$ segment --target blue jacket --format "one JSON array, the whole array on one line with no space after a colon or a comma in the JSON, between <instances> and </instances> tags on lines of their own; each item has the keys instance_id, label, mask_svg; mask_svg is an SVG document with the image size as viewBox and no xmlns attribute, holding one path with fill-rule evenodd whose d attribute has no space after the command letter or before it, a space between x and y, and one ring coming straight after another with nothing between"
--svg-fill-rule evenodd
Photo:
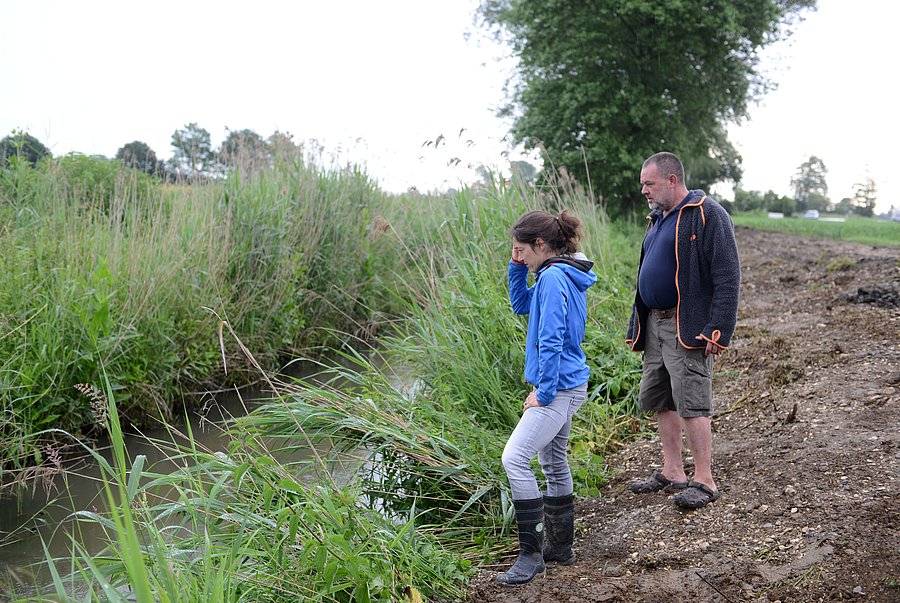
<instances>
[{"instance_id":1,"label":"blue jacket","mask_svg":"<svg viewBox=\"0 0 900 603\"><path fill-rule=\"evenodd\" d=\"M590 268L594 265L581 254L575 256L551 258L539 268L534 286L527 287L528 267L511 261L508 268L509 295L513 311L518 314L529 314L526 344L525 380L536 388L539 403L546 406L552 402L558 391L575 387L587 382L590 371L580 344L584 337L587 312L586 290L598 280Z\"/></svg>"}]
</instances>

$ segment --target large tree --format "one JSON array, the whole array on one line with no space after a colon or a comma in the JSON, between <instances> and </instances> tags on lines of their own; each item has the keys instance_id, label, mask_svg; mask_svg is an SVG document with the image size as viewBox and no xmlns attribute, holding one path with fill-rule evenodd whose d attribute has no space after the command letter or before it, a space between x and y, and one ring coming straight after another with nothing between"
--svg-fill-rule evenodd
<instances>
[{"instance_id":1,"label":"large tree","mask_svg":"<svg viewBox=\"0 0 900 603\"><path fill-rule=\"evenodd\" d=\"M10 157L18 157L29 163L33 166L43 158L52 156L51 151L42 143L30 134L20 131L16 131L0 140L0 167L8 165Z\"/></svg>"},{"instance_id":2,"label":"large tree","mask_svg":"<svg viewBox=\"0 0 900 603\"><path fill-rule=\"evenodd\" d=\"M815 156L811 156L798 167L791 182L794 194L797 210L802 212L808 209L825 210L828 205L828 186L826 180L828 171L822 159Z\"/></svg>"},{"instance_id":3,"label":"large tree","mask_svg":"<svg viewBox=\"0 0 900 603\"><path fill-rule=\"evenodd\" d=\"M195 123L189 123L183 129L177 130L172 134L172 145L174 152L171 161L176 174L193 179L205 176L211 176L217 168L217 161L212 147L210 133Z\"/></svg>"},{"instance_id":4,"label":"large tree","mask_svg":"<svg viewBox=\"0 0 900 603\"><path fill-rule=\"evenodd\" d=\"M159 162L155 153L146 143L139 141L134 141L126 144L117 151L115 158L120 161L126 166L153 175L159 173Z\"/></svg>"},{"instance_id":5,"label":"large tree","mask_svg":"<svg viewBox=\"0 0 900 603\"><path fill-rule=\"evenodd\" d=\"M859 215L869 217L874 216L877 199L877 190L875 182L871 176L867 175L864 183L856 183L852 207L852 210Z\"/></svg>"},{"instance_id":6,"label":"large tree","mask_svg":"<svg viewBox=\"0 0 900 603\"><path fill-rule=\"evenodd\" d=\"M646 0L484 0L479 11L487 25L510 44L518 59L517 78L510 82L510 102L503 112L513 118L513 138L528 148L543 146L551 162L590 180L612 210L627 210L641 201L638 182L642 160L661 149L677 153L685 160L689 186L698 187L727 179L740 180L740 157L727 139L725 125L746 118L748 102L764 93L770 85L758 71L759 49L788 34L801 9L815 7L815 0L681 0L677 2L650 2Z\"/></svg>"},{"instance_id":7,"label":"large tree","mask_svg":"<svg viewBox=\"0 0 900 603\"><path fill-rule=\"evenodd\" d=\"M271 154L268 143L255 131L247 129L229 131L218 152L218 157L224 165L230 168L241 167L252 170L261 168L270 164Z\"/></svg>"}]
</instances>

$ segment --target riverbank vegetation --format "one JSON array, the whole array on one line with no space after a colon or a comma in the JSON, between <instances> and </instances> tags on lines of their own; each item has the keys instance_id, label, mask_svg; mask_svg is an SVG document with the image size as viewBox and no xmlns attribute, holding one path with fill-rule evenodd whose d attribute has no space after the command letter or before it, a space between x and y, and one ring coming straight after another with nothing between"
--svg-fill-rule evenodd
<instances>
[{"instance_id":1,"label":"riverbank vegetation","mask_svg":"<svg viewBox=\"0 0 900 603\"><path fill-rule=\"evenodd\" d=\"M76 384L97 384L103 368L110 377L124 421L141 425L179 415L184 393L257 378L234 342L217 336L219 318L229 323L268 369L277 367L280 360L341 339L333 334L360 330L375 312L396 316L398 307L381 275L391 273L392 256L375 254L369 234L373 208L381 207L384 196L364 174L351 170L326 173L293 157L280 157L272 169L246 174L236 171L222 182L190 186L162 185L142 173L83 156L69 156L32 166L21 161L0 172L0 262L5 280L0 295L0 402L4 409L0 435L5 444L1 466L7 469L41 462L45 440L34 436L51 426L79 436L96 430L94 414Z\"/></svg>"},{"instance_id":2,"label":"riverbank vegetation","mask_svg":"<svg viewBox=\"0 0 900 603\"><path fill-rule=\"evenodd\" d=\"M355 369L340 369L341 386L310 382L272 383L272 400L233 424L229 451L206 451L190 444L162 442L182 469L165 473L122 451L107 472L107 511L74 510L80 519L109 529L109 549L90 555L73 540L71 559L62 560L49 597L55 601L87 590L104 601L138 595L140 600L388 600L420 593L431 599L456 599L471 568L508 547L512 510L499 455L527 394L522 377L525 320L509 311L506 284L510 226L524 210L570 208L585 222L585 252L595 261L599 282L591 291L585 348L592 365L591 400L580 414L573 433L573 467L580 494L595 492L608 474L602 455L639 427L631 415L638 363L622 342L641 232L639 226L611 226L600 208L580 190L500 181L444 195L385 195L359 170L320 171L297 157L278 157L271 169L231 173L226 180L183 186L163 185L130 170L101 170L88 158L74 156L33 167L14 164L3 173L0 239L8 282L1 300L5 416L2 435L8 444L7 471L37 463L54 448L82 446L86 435L109 433L115 446L124 448L117 423L175 422L185 391L271 377L286 360L325 348L357 357ZM379 363L357 351L362 341L377 341ZM351 467L343 479L330 478L334 466ZM297 461L291 451L324 451Z\"/></svg>"}]
</instances>

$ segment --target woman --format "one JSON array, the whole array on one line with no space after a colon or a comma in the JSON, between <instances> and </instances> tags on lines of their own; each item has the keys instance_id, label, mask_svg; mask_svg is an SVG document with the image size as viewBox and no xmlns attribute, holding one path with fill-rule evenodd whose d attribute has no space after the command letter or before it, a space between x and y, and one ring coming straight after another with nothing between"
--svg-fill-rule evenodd
<instances>
[{"instance_id":1,"label":"woman","mask_svg":"<svg viewBox=\"0 0 900 603\"><path fill-rule=\"evenodd\" d=\"M574 526L573 482L567 459L567 446L572 417L585 400L589 370L581 347L586 323L586 290L597 281L590 262L577 248L580 232L580 221L565 210L556 217L540 210L523 215L509 233L513 239L512 256L508 269L509 295L514 313L529 315L526 345L525 380L533 386L524 403L524 413L503 450L502 461L510 483L518 528L520 551L513 567L497 576L497 582L508 585L526 584L545 571L545 560L568 565L576 560L572 549ZM529 463L537 455L546 479L546 495L542 496ZM536 274L534 286L527 286L529 270Z\"/></svg>"}]
</instances>

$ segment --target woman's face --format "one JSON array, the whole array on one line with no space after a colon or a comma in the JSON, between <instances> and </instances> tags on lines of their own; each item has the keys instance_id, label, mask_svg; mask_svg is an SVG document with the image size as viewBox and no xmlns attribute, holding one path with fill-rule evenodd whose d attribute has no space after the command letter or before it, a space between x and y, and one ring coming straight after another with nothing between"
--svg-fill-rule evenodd
<instances>
[{"instance_id":1,"label":"woman's face","mask_svg":"<svg viewBox=\"0 0 900 603\"><path fill-rule=\"evenodd\" d=\"M547 259L553 256L545 242L539 237L533 245L513 240L512 256L514 260L525 263L532 272L536 272L539 266Z\"/></svg>"}]
</instances>

